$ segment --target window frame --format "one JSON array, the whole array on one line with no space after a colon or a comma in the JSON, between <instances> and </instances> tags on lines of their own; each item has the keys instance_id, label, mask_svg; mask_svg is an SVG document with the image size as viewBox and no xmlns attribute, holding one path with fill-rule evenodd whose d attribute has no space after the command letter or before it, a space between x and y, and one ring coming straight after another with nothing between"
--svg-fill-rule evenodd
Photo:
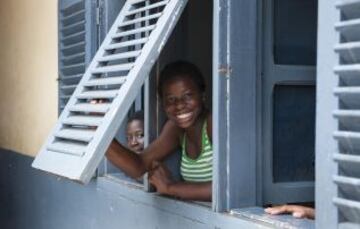
<instances>
[{"instance_id":1,"label":"window frame","mask_svg":"<svg viewBox=\"0 0 360 229\"><path fill-rule=\"evenodd\" d=\"M259 198L261 195L261 185L258 178L261 169L258 165L259 150L258 145L259 141L258 137L261 132L258 125L259 121L258 109L259 97L258 90L261 79L261 57L259 45L262 33L259 27L259 11L263 3L259 0L213 0L213 67L212 71L213 93L213 127L214 131L213 136L214 163L213 168L213 196L212 207L215 212L224 212L235 208L255 206L262 202ZM156 86L153 80L147 80L145 84L145 93L144 103L146 143L156 136L159 127L151 126L155 123L148 120L155 120L153 114L158 115L158 107L148 106L157 98L152 94L157 90L150 89ZM102 182L104 187L108 185L108 181ZM242 35L242 31L247 31L246 36ZM191 208L198 205L190 205ZM157 72L160 68L155 68ZM237 190L245 190L240 192Z\"/></svg>"}]
</instances>

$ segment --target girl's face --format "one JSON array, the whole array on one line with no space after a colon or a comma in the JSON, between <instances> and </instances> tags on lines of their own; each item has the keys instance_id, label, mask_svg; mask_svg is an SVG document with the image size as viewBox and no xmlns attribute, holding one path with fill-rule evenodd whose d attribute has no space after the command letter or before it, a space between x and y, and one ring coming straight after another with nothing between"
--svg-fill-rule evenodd
<instances>
[{"instance_id":1,"label":"girl's face","mask_svg":"<svg viewBox=\"0 0 360 229\"><path fill-rule=\"evenodd\" d=\"M169 119L175 122L177 126L185 129L192 126L196 121L201 113L203 109L203 94L199 90L197 86L193 80L186 76L179 76L165 83L163 87L163 103L164 109Z\"/></svg>"},{"instance_id":2,"label":"girl's face","mask_svg":"<svg viewBox=\"0 0 360 229\"><path fill-rule=\"evenodd\" d=\"M143 122L140 120L135 120L137 119L133 120L127 124L126 135L127 133L127 142L128 148L135 152L140 153L143 151L144 147L144 129Z\"/></svg>"}]
</instances>

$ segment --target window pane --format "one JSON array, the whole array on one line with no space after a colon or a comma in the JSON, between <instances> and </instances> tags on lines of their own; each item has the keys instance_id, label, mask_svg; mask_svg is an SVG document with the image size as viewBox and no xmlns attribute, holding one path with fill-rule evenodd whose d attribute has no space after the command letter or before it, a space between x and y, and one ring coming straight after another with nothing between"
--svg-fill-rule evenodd
<instances>
[{"instance_id":1,"label":"window pane","mask_svg":"<svg viewBox=\"0 0 360 229\"><path fill-rule=\"evenodd\" d=\"M315 86L303 85L276 85L274 89L273 116L273 176L274 182L314 181L314 164L315 150L314 146L315 138Z\"/></svg>"},{"instance_id":2,"label":"window pane","mask_svg":"<svg viewBox=\"0 0 360 229\"><path fill-rule=\"evenodd\" d=\"M291 65L315 65L316 61L317 14L317 0L274 0L274 45L273 49L274 53L274 61L276 64Z\"/></svg>"}]
</instances>

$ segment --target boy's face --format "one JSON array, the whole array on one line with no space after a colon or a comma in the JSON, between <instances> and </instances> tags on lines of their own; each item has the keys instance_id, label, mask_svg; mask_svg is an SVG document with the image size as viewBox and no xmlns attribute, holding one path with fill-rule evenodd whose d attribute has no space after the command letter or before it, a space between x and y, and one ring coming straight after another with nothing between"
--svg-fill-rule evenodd
<instances>
[{"instance_id":1,"label":"boy's face","mask_svg":"<svg viewBox=\"0 0 360 229\"><path fill-rule=\"evenodd\" d=\"M126 132L127 140L127 145L129 149L138 153L140 153L143 151L144 147L144 128L143 121L139 120L132 120L132 121L128 123Z\"/></svg>"}]
</instances>

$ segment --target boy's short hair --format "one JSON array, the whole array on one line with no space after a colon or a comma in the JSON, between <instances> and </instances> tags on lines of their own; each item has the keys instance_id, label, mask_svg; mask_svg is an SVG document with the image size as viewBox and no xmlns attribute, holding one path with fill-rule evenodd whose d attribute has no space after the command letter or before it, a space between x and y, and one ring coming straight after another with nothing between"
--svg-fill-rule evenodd
<instances>
[{"instance_id":1,"label":"boy's short hair","mask_svg":"<svg viewBox=\"0 0 360 229\"><path fill-rule=\"evenodd\" d=\"M138 120L144 122L144 112L142 110L138 110L140 111L137 111L131 114L130 115L127 122L128 123L133 122L131 121Z\"/></svg>"},{"instance_id":2,"label":"boy's short hair","mask_svg":"<svg viewBox=\"0 0 360 229\"><path fill-rule=\"evenodd\" d=\"M191 63L186 61L178 61L167 64L161 72L160 75L158 86L158 93L161 99L163 95L162 91L165 84L166 83L171 80L179 76L185 76L192 80L196 85L200 91L201 92L205 92L206 87L204 78L201 72L198 67Z\"/></svg>"}]
</instances>

